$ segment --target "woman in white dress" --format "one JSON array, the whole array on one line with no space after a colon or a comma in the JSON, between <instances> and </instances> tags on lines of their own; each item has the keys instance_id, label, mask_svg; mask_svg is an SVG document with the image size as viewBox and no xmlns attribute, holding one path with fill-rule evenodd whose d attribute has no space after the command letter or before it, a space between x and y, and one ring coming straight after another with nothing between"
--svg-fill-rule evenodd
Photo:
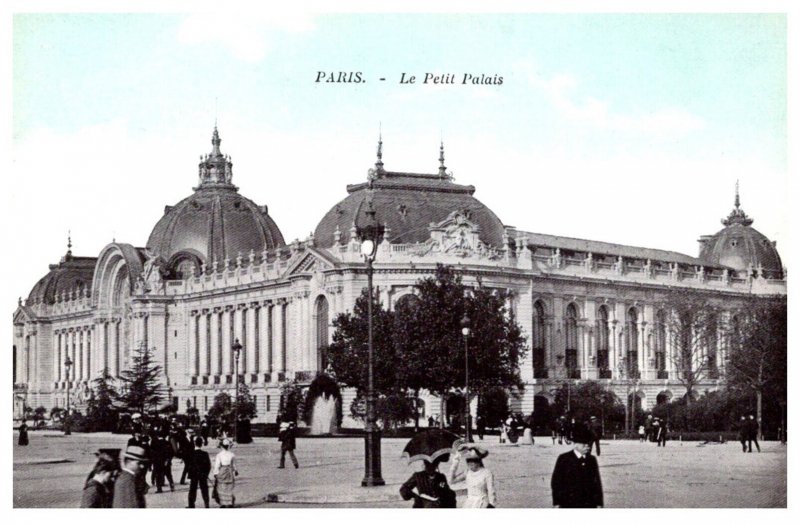
<instances>
[{"instance_id":1,"label":"woman in white dress","mask_svg":"<svg viewBox=\"0 0 800 525\"><path fill-rule=\"evenodd\" d=\"M483 459L488 455L488 451L473 445L462 445L456 453L452 454L453 458L449 473L449 483L452 485L466 480L467 497L461 508L494 508L496 504L496 493L494 475L483 463ZM462 458L466 461L467 468L465 472L457 473L458 467Z\"/></svg>"},{"instance_id":2,"label":"woman in white dress","mask_svg":"<svg viewBox=\"0 0 800 525\"><path fill-rule=\"evenodd\" d=\"M238 474L235 462L235 456L230 450L232 443L229 438L224 438L221 443L222 450L216 456L213 463L212 471L215 481L215 488L218 495L218 502L222 508L230 508L234 506L235 502L235 478Z\"/></svg>"}]
</instances>

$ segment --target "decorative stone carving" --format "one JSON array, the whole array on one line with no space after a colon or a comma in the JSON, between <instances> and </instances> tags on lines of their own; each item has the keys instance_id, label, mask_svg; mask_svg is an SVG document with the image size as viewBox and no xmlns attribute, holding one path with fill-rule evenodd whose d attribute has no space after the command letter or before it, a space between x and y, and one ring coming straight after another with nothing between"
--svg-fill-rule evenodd
<instances>
[{"instance_id":1,"label":"decorative stone carving","mask_svg":"<svg viewBox=\"0 0 800 525\"><path fill-rule=\"evenodd\" d=\"M432 224L429 228L434 251L435 250L460 257L467 257L476 252L479 244L480 227L470 220L470 212L466 210L452 212L444 221L437 224Z\"/></svg>"}]
</instances>

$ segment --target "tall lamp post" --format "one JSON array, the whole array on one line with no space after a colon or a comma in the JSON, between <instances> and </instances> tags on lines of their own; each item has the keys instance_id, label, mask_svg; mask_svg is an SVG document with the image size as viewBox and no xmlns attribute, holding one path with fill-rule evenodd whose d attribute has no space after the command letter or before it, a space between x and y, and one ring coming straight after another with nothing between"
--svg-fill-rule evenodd
<instances>
[{"instance_id":1,"label":"tall lamp post","mask_svg":"<svg viewBox=\"0 0 800 525\"><path fill-rule=\"evenodd\" d=\"M69 422L70 400L69 396L71 383L70 379L70 369L73 363L69 356L67 356L64 363L66 374L67 381L66 384L67 387L66 392L66 412L64 420L64 435L71 435L71 430Z\"/></svg>"},{"instance_id":2,"label":"tall lamp post","mask_svg":"<svg viewBox=\"0 0 800 525\"><path fill-rule=\"evenodd\" d=\"M470 320L466 314L465 314L461 321L462 333L464 338L465 358L465 438L467 443L472 442L471 431L470 395L469 394L469 355L468 340L470 333Z\"/></svg>"},{"instance_id":3,"label":"tall lamp post","mask_svg":"<svg viewBox=\"0 0 800 525\"><path fill-rule=\"evenodd\" d=\"M239 376L239 365L238 367L240 353L242 349L242 346L237 338L232 346L233 354L234 352L235 374L235 394L233 399L234 407L234 441L238 441L238 398Z\"/></svg>"},{"instance_id":4,"label":"tall lamp post","mask_svg":"<svg viewBox=\"0 0 800 525\"><path fill-rule=\"evenodd\" d=\"M361 241L361 253L365 260L368 280L368 380L366 402L365 444L365 475L362 481L361 485L366 487L386 485L381 474L381 435L376 423L374 386L373 379L373 328L372 297L373 263L377 253L377 249L384 232L384 226L378 224L371 198L366 213L368 219L366 225L357 229L357 234Z\"/></svg>"}]
</instances>

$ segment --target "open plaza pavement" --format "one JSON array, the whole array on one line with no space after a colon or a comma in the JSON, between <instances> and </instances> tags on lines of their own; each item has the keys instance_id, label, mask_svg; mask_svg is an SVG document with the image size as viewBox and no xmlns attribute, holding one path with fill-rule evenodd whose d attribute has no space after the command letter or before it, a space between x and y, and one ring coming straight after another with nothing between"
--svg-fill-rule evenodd
<instances>
[{"instance_id":1,"label":"open plaza pavement","mask_svg":"<svg viewBox=\"0 0 800 525\"><path fill-rule=\"evenodd\" d=\"M776 442L761 443L762 452L742 453L738 441L721 444L669 441L664 449L653 444L627 440L602 440L599 461L607 508L787 507L787 447ZM275 438L255 438L254 443L235 447L239 472L236 488L237 507L347 507L406 508L412 505L399 497L399 487L414 471L400 455L407 439L387 438L382 439L382 471L386 486L362 489L364 438L301 438L296 441L300 469L293 468L287 457L287 469L279 470L280 444ZM124 448L129 436L105 433L64 435L60 432L30 431L30 445L22 448L16 444L17 432L13 436L13 503L15 508L67 508L79 506L84 481L94 462L94 452L103 447ZM491 452L485 462L498 480L498 507L551 508L550 478L557 456L572 447L552 443L551 438L537 438L534 445L499 444L497 436L488 436L481 444ZM155 508L181 508L187 505L188 482L162 494L147 493L147 506ZM172 469L174 480L178 483L183 464L175 458ZM217 450L211 440L205 449L213 457Z\"/></svg>"}]
</instances>

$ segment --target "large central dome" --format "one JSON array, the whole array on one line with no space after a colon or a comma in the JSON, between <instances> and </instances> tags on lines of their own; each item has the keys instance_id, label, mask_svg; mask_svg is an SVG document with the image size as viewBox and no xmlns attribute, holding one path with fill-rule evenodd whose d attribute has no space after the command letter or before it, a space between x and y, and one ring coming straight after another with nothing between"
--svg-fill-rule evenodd
<instances>
[{"instance_id":1,"label":"large central dome","mask_svg":"<svg viewBox=\"0 0 800 525\"><path fill-rule=\"evenodd\" d=\"M372 198L377 220L389 229L388 238L389 242L398 244L427 242L431 237L430 226L445 220L453 211L466 212L470 219L480 227L479 238L485 244L499 248L503 246L504 225L489 208L473 197L476 187L454 184L444 165L443 148L440 148L440 166L438 174L424 174L384 171L381 150L382 143L379 142L378 159L374 169L370 170L372 190L368 182L347 186L348 196L337 204L325 215L316 228L314 237L316 245L327 248L335 245L337 236L344 243L349 237L351 228L356 225L356 219L367 204L368 197Z\"/></svg>"},{"instance_id":2,"label":"large central dome","mask_svg":"<svg viewBox=\"0 0 800 525\"><path fill-rule=\"evenodd\" d=\"M196 271L201 263L209 265L215 260L222 266L223 261L234 259L240 254L247 256L252 250L256 253L284 245L284 239L278 227L268 214L266 206L260 206L238 193L238 188L231 183L232 173L232 163L229 156L221 154L219 147L221 140L215 127L212 138L212 152L203 158L199 166L199 184L194 193L174 206L167 206L163 216L155 226L147 242L147 248L153 255L162 258L170 271L177 272L179 267L187 261L194 263Z\"/></svg>"}]
</instances>

